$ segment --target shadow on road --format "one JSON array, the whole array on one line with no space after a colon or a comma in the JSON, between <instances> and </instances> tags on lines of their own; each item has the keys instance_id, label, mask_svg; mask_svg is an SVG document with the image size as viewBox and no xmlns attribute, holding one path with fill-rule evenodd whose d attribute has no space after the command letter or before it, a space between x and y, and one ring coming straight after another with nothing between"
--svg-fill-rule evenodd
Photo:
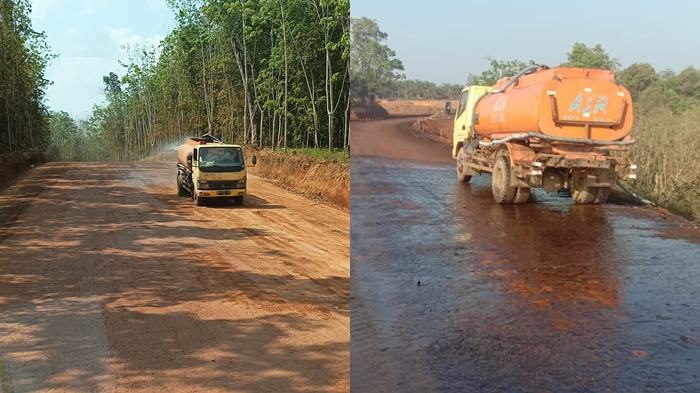
<instances>
[{"instance_id":1,"label":"shadow on road","mask_svg":"<svg viewBox=\"0 0 700 393\"><path fill-rule=\"evenodd\" d=\"M54 164L36 169L19 185L0 193L0 386L15 391L31 391L51 388L86 391L111 390L117 386L133 390L161 388L188 391L207 389L248 392L269 391L319 391L347 382L347 376L338 373L338 365L346 361L349 343L324 334L332 328L327 321L335 315L349 316L349 279L342 277L315 278L291 275L265 274L233 267L236 259L263 266L297 262L285 249L262 251L246 243L249 239L273 236L266 229L243 227L234 219L210 224L206 218L191 214L196 207L184 204L175 196L146 192L142 184L149 179L137 176L114 179L104 165L78 170L68 165ZM257 196L249 195L243 208L283 209Z\"/></svg>"}]
</instances>

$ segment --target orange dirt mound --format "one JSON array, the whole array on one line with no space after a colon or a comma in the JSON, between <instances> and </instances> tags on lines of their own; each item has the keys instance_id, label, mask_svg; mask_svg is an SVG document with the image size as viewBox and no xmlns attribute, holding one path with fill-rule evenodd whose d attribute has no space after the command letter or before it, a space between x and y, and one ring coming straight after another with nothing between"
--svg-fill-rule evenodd
<instances>
[{"instance_id":1,"label":"orange dirt mound","mask_svg":"<svg viewBox=\"0 0 700 393\"><path fill-rule=\"evenodd\" d=\"M271 180L279 185L302 194L313 199L318 199L342 208L349 209L350 201L350 167L348 163L340 163L330 160L305 156L295 156L268 151L256 151L257 163L251 172L261 177Z\"/></svg>"},{"instance_id":2,"label":"orange dirt mound","mask_svg":"<svg viewBox=\"0 0 700 393\"><path fill-rule=\"evenodd\" d=\"M437 112L442 111L444 112L445 104L448 101L452 103L454 111L455 100L383 100L378 103L392 116L430 116Z\"/></svg>"},{"instance_id":3,"label":"orange dirt mound","mask_svg":"<svg viewBox=\"0 0 700 393\"><path fill-rule=\"evenodd\" d=\"M430 117L417 119L412 125L413 129L420 132L435 141L452 147L453 139L453 124L454 120L451 118L440 118L440 116L435 116L438 118Z\"/></svg>"},{"instance_id":4,"label":"orange dirt mound","mask_svg":"<svg viewBox=\"0 0 700 393\"><path fill-rule=\"evenodd\" d=\"M381 119L385 119L390 118L390 116L386 109L379 105L375 104L363 106L358 106L351 109L351 120L362 120Z\"/></svg>"}]
</instances>

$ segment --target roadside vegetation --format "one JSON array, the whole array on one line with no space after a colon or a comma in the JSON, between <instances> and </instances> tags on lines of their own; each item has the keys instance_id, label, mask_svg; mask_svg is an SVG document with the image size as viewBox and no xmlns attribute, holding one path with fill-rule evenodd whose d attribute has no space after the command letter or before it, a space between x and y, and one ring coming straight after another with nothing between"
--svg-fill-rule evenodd
<instances>
[{"instance_id":1,"label":"roadside vegetation","mask_svg":"<svg viewBox=\"0 0 700 393\"><path fill-rule=\"evenodd\" d=\"M45 89L52 83L45 78L45 69L53 57L46 43L44 33L33 30L29 18L30 2L26 0L2 0L0 4L0 164L11 162L30 157L34 159L41 158L50 144L52 139L49 125L47 108L44 104Z\"/></svg>"},{"instance_id":2,"label":"roadside vegetation","mask_svg":"<svg viewBox=\"0 0 700 393\"><path fill-rule=\"evenodd\" d=\"M287 149L280 152L291 155L307 156L331 160L343 163L349 163L350 158L348 149L335 149L330 151L323 149L299 148L294 149Z\"/></svg>"},{"instance_id":3,"label":"roadside vegetation","mask_svg":"<svg viewBox=\"0 0 700 393\"><path fill-rule=\"evenodd\" d=\"M46 88L52 83L43 76L48 63L56 56L45 43L45 33L32 30L30 16L31 0L1 0L0 6L0 160L13 160L30 155L56 161L120 161L137 160L178 145L187 137L211 133L224 141L274 150L298 149L297 154L319 155L344 156L337 151L347 150L349 135L349 0L293 0L281 2L270 0L165 0L176 16L177 27L157 46L124 46L129 60L102 78L107 102L96 104L84 118L76 118L60 110L49 110L45 103Z\"/></svg>"},{"instance_id":4,"label":"roadside vegetation","mask_svg":"<svg viewBox=\"0 0 700 393\"><path fill-rule=\"evenodd\" d=\"M638 166L638 178L626 184L642 196L674 212L694 220L700 219L700 162L693 157L700 147L700 70L690 66L677 73L671 69L657 70L648 62L636 62L622 69L619 60L608 54L600 44L592 46L577 42L565 56L566 60L559 64L546 64L551 67L560 65L611 70L615 72L617 82L629 90L634 102L634 124L631 135L637 142L630 147L630 157ZM355 105L370 105L376 98L430 99L422 92L406 89L402 96L398 86L407 82L401 73L403 66L396 53L383 43L389 36L380 30L375 21L367 18L352 18L351 23L352 38L350 72L351 84L351 99ZM530 65L537 63L533 60L500 60L487 57L491 67L479 74L469 74L465 84L492 85L501 77L511 76ZM449 90L442 95L435 93L435 99L456 99L463 85L444 86ZM430 82L411 81L412 86L436 86Z\"/></svg>"}]
</instances>

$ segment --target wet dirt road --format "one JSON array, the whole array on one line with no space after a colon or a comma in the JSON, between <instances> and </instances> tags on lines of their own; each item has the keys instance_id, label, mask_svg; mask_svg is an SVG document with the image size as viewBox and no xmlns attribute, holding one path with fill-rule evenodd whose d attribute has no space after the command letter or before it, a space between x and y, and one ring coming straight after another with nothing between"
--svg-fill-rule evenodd
<instances>
[{"instance_id":1,"label":"wet dirt road","mask_svg":"<svg viewBox=\"0 0 700 393\"><path fill-rule=\"evenodd\" d=\"M244 205L195 206L190 199L175 196L175 164L171 161L109 164L47 164L28 171L18 183L0 192L0 392L349 392L349 212L321 205L249 175L250 192Z\"/></svg>"},{"instance_id":2,"label":"wet dirt road","mask_svg":"<svg viewBox=\"0 0 700 393\"><path fill-rule=\"evenodd\" d=\"M598 206L573 205L570 198L536 192L534 204L501 206L493 202L488 175L468 184L458 184L450 150L415 137L408 126L412 120L389 120L376 122L356 122L352 124L351 191L351 392L700 392L700 235L685 223L647 208L609 204Z\"/></svg>"}]
</instances>

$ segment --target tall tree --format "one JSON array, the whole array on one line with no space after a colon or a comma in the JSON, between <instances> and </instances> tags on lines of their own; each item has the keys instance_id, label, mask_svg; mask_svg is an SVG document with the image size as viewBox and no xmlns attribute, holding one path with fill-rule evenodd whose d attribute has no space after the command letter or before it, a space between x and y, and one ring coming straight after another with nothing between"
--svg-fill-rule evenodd
<instances>
[{"instance_id":1,"label":"tall tree","mask_svg":"<svg viewBox=\"0 0 700 393\"><path fill-rule=\"evenodd\" d=\"M500 79L504 77L512 77L527 67L535 64L536 63L532 60L525 62L517 60L503 61L496 60L491 57L486 57L489 62L491 68L484 71L480 75L469 74L467 81L467 85L477 85L490 86L495 84Z\"/></svg>"},{"instance_id":2,"label":"tall tree","mask_svg":"<svg viewBox=\"0 0 700 393\"><path fill-rule=\"evenodd\" d=\"M395 52L383 43L388 38L388 34L380 30L376 20L364 17L359 18L351 18L350 24L351 28L350 59L351 97L358 100L365 100L372 94L381 92L402 76L394 71L404 70L403 63L396 56Z\"/></svg>"},{"instance_id":3,"label":"tall tree","mask_svg":"<svg viewBox=\"0 0 700 393\"><path fill-rule=\"evenodd\" d=\"M0 154L34 150L38 151L47 148L50 142L48 123L48 111L44 103L45 89L52 83L43 75L50 60L56 56L49 53L49 48L45 41L45 33L33 30L30 18L31 6L29 0L0 0Z\"/></svg>"},{"instance_id":4,"label":"tall tree","mask_svg":"<svg viewBox=\"0 0 700 393\"><path fill-rule=\"evenodd\" d=\"M569 53L567 53L567 62L563 63L563 66L587 68L611 70L616 72L619 70L620 66L618 59L611 57L603 48L600 43L592 47L588 47L585 43L576 42Z\"/></svg>"}]
</instances>

